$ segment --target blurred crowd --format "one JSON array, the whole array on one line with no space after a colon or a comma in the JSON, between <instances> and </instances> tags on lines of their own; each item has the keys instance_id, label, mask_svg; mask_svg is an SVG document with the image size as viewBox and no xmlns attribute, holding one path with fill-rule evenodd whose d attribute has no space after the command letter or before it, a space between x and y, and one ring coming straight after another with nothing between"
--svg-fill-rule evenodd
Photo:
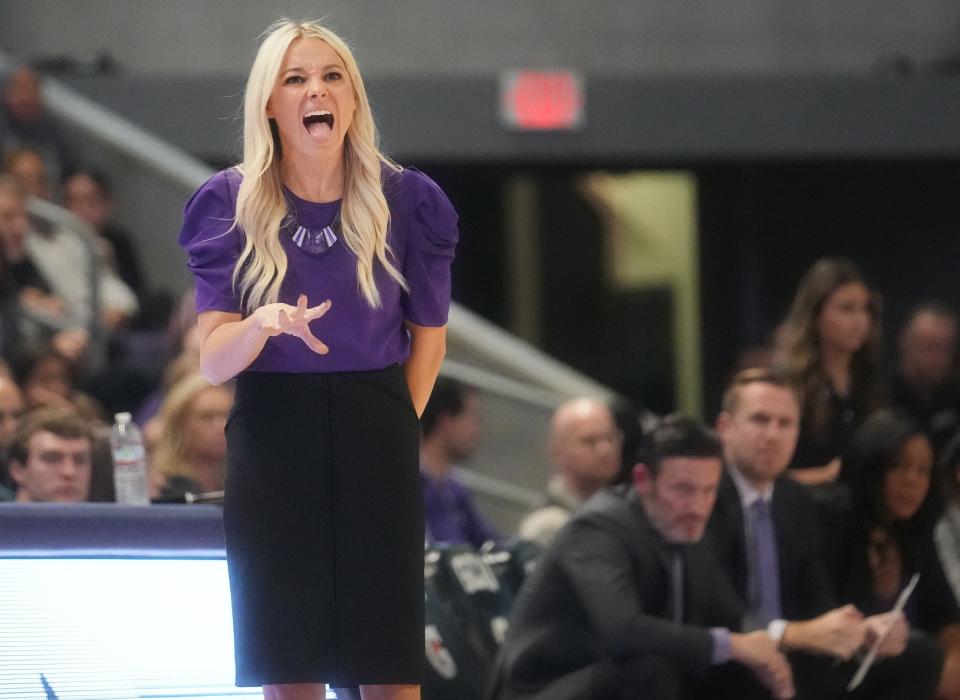
<instances>
[{"instance_id":1,"label":"blurred crowd","mask_svg":"<svg viewBox=\"0 0 960 700\"><path fill-rule=\"evenodd\" d=\"M960 697L960 378L957 373L958 313L945 303L932 299L914 308L895 335L893 362L884 360L880 295L851 260L830 258L817 261L806 274L768 347L752 350L732 376L714 431L689 419L638 420L639 412L581 396L558 407L551 420L546 456L554 469L539 504L512 533L498 533L454 474L483 441L481 392L441 378L422 418L421 466L428 550L465 546L476 552L532 542L541 563L512 600L509 623L484 669L496 697L627 697L640 687L652 697L671 697L680 681L661 670L678 669L678 678L705 677L707 667L741 664L763 691L787 697L778 651L849 661L884 630L895 640L881 647L887 659L905 659L908 681L893 660L878 677L906 697ZM45 112L37 72L19 64L0 80L0 500L27 502L113 501L109 427L114 412L130 411L144 430L154 501L178 502L223 491L225 475L225 426L233 399L231 386L213 386L199 375L199 350L192 295L174 303L148 285L134 236L114 219L114 192L109 174L81 161L69 139ZM759 522L744 508L732 539L723 514L725 496L765 500L791 515L776 519L777 603L762 616L761 591L750 582L760 560L748 551ZM671 496L666 482L679 458L723 462L699 512L693 494ZM670 558L682 548L690 572L646 591L648 572L615 567L662 545ZM641 644L605 609L635 584L643 601L620 605L656 643ZM621 502L630 503L652 535L641 542L614 532ZM884 617L916 571L922 576L902 615L911 630L897 637L897 622ZM697 565L717 587L699 612L678 602L704 581L690 578ZM706 627L728 631L710 636L712 652L691 661ZM810 681L804 660L789 656L797 688ZM750 636L760 630L775 643L772 651ZM727 586L736 615L721 608ZM434 669L450 669L442 654L432 659ZM648 659L664 662L652 674ZM695 547L709 541L709 557Z\"/></svg>"},{"instance_id":2,"label":"blurred crowd","mask_svg":"<svg viewBox=\"0 0 960 700\"><path fill-rule=\"evenodd\" d=\"M850 260L826 257L808 269L768 348L750 350L748 365L734 368L714 428L676 416L638 422L636 410L609 407L586 396L563 403L553 415L547 455L555 470L545 487L542 504L523 519L516 533L491 534L451 467L470 455L479 437L477 393L442 378L425 427L423 466L429 537L434 543L461 543L481 549L532 540L542 547L541 563L510 605L509 626L491 669L495 698L660 697L793 697L841 697L853 666L873 640L896 637L882 623L903 631L856 697L960 697L960 385L957 370L958 316L940 300L918 304L896 334L894 362L883 362L880 295ZM696 641L646 625L658 617L693 628L720 624L732 634L721 657L695 659ZM768 606L761 605L760 554L753 504L764 500L774 519L766 552L772 557ZM648 582L651 552L668 559L686 544L685 566L705 568L698 578ZM779 695L772 657L742 652L759 629L765 644L774 638L795 686ZM693 589L711 581L710 605L677 616L672 585ZM639 510L643 516L626 524L634 533L606 532L615 521ZM920 576L901 614L890 613L914 574ZM695 462L716 456L716 478ZM630 541L645 526L654 534L646 541ZM728 670L738 664L751 672L746 679ZM674 447L662 454L653 449L660 441Z\"/></svg>"},{"instance_id":3,"label":"blurred crowd","mask_svg":"<svg viewBox=\"0 0 960 700\"><path fill-rule=\"evenodd\" d=\"M136 237L115 219L114 188L109 173L81 159L71 137L47 114L42 97L41 76L29 64L11 66L0 77L0 395L2 419L0 499L26 501L113 501L112 466L108 442L109 426L116 412L131 412L142 427L150 458L152 495L156 500L182 501L185 495L222 492L225 466L223 427L233 398L230 387L213 387L199 376L199 354L192 294L175 303L165 290L151 288L136 246ZM86 458L67 451L65 444L86 443ZM75 414L85 428L68 419Z\"/></svg>"}]
</instances>

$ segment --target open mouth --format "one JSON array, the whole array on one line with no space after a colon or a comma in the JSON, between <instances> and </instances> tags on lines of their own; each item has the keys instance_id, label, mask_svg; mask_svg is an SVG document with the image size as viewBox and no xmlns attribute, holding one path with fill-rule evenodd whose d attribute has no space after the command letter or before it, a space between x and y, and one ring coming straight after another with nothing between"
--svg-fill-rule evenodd
<instances>
[{"instance_id":1,"label":"open mouth","mask_svg":"<svg viewBox=\"0 0 960 700\"><path fill-rule=\"evenodd\" d=\"M304 126L311 135L318 135L325 128L332 130L334 123L334 117L331 112L324 110L308 112L303 118L303 122Z\"/></svg>"}]
</instances>

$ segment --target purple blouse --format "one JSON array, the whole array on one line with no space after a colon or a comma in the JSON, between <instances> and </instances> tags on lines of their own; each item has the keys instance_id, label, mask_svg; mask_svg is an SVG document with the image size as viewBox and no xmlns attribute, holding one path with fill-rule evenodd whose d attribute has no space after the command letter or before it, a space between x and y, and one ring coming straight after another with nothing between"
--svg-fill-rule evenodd
<instances>
[{"instance_id":1,"label":"purple blouse","mask_svg":"<svg viewBox=\"0 0 960 700\"><path fill-rule=\"evenodd\" d=\"M310 307L331 299L331 310L311 323L311 329L331 350L326 356L314 353L298 338L284 334L270 338L248 370L294 373L375 370L406 361L411 340L403 322L438 327L446 323L450 299L450 269L458 236L456 212L443 192L427 175L409 167L398 173L383 169L384 192L392 215L388 240L395 263L410 287L406 293L376 261L373 269L383 306L377 310L368 306L357 285L356 259L341 239L318 257L300 249L286 230L279 233L289 266L280 290L279 301L295 306L299 293L306 293ZM186 204L179 242L189 255L188 265L195 278L197 311L217 310L245 314L232 282L232 273L243 246L243 233L232 227L238 190L242 177L235 168L218 172L197 191ZM321 203L308 202L285 190L298 224L316 230L331 224L339 211L340 201Z\"/></svg>"}]
</instances>

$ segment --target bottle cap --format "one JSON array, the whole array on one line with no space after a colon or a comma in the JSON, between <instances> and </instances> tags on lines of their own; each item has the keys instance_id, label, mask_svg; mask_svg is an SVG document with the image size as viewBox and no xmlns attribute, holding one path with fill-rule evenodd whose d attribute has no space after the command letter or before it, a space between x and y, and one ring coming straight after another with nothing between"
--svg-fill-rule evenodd
<instances>
[{"instance_id":1,"label":"bottle cap","mask_svg":"<svg viewBox=\"0 0 960 700\"><path fill-rule=\"evenodd\" d=\"M114 415L115 421L120 424L126 424L132 422L132 414L128 412L119 412Z\"/></svg>"}]
</instances>

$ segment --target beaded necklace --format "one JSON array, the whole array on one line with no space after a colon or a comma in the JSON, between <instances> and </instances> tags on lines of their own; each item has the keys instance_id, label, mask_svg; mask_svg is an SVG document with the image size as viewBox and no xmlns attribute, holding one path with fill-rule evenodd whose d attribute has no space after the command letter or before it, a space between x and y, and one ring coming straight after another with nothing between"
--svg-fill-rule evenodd
<instances>
[{"instance_id":1,"label":"beaded necklace","mask_svg":"<svg viewBox=\"0 0 960 700\"><path fill-rule=\"evenodd\" d=\"M340 213L339 208L333 221L327 226L318 229L304 226L299 224L296 207L291 204L288 209L288 215L282 228L291 238L296 246L310 255L319 256L324 254L338 241L341 234Z\"/></svg>"}]
</instances>

